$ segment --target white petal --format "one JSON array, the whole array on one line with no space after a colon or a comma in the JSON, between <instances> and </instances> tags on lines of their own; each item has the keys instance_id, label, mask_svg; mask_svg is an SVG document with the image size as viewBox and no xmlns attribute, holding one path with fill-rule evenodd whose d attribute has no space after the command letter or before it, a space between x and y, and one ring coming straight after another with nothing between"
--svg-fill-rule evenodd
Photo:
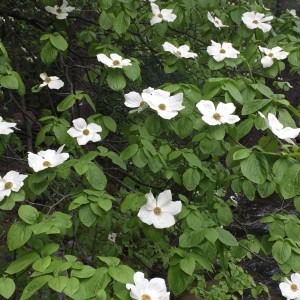
<instances>
[{"instance_id":1,"label":"white petal","mask_svg":"<svg viewBox=\"0 0 300 300\"><path fill-rule=\"evenodd\" d=\"M160 207L166 204L172 200L172 194L170 190L167 190L163 192L158 195L157 200L157 206Z\"/></svg>"},{"instance_id":2,"label":"white petal","mask_svg":"<svg viewBox=\"0 0 300 300\"><path fill-rule=\"evenodd\" d=\"M153 16L150 21L151 26L152 26L158 23L162 22L162 18L156 17L158 16Z\"/></svg>"},{"instance_id":3,"label":"white petal","mask_svg":"<svg viewBox=\"0 0 300 300\"><path fill-rule=\"evenodd\" d=\"M129 93L124 95L125 99L125 106L132 108L139 107L141 102L143 101L143 100L140 94L136 92L131 92Z\"/></svg>"},{"instance_id":4,"label":"white petal","mask_svg":"<svg viewBox=\"0 0 300 300\"><path fill-rule=\"evenodd\" d=\"M160 10L157 4L153 3L150 3L152 11L153 14L156 15L160 14Z\"/></svg>"},{"instance_id":5,"label":"white petal","mask_svg":"<svg viewBox=\"0 0 300 300\"><path fill-rule=\"evenodd\" d=\"M36 154L29 152L28 155L28 163L31 168L36 172L40 171L48 167L43 166L44 159L40 156Z\"/></svg>"},{"instance_id":6,"label":"white petal","mask_svg":"<svg viewBox=\"0 0 300 300\"><path fill-rule=\"evenodd\" d=\"M102 132L102 127L99 125L94 123L90 123L87 125L87 129L92 133Z\"/></svg>"},{"instance_id":7,"label":"white petal","mask_svg":"<svg viewBox=\"0 0 300 300\"><path fill-rule=\"evenodd\" d=\"M86 145L90 140L90 135L82 135L77 137L77 141L79 145Z\"/></svg>"},{"instance_id":8,"label":"white petal","mask_svg":"<svg viewBox=\"0 0 300 300\"><path fill-rule=\"evenodd\" d=\"M208 124L214 126L214 125L218 125L222 124L221 122L211 117L206 116L202 116L202 120Z\"/></svg>"},{"instance_id":9,"label":"white petal","mask_svg":"<svg viewBox=\"0 0 300 300\"><path fill-rule=\"evenodd\" d=\"M265 33L271 30L272 28L273 27L269 24L261 23L259 25L258 23L258 28L259 28Z\"/></svg>"},{"instance_id":10,"label":"white petal","mask_svg":"<svg viewBox=\"0 0 300 300\"><path fill-rule=\"evenodd\" d=\"M75 129L77 128L71 127L67 132L71 137L76 138L82 135L83 135L82 131Z\"/></svg>"},{"instance_id":11,"label":"white petal","mask_svg":"<svg viewBox=\"0 0 300 300\"><path fill-rule=\"evenodd\" d=\"M72 122L75 128L81 131L82 131L87 128L87 124L85 120L82 118L77 118L79 119L74 119Z\"/></svg>"},{"instance_id":12,"label":"white petal","mask_svg":"<svg viewBox=\"0 0 300 300\"><path fill-rule=\"evenodd\" d=\"M152 211L147 210L145 206L142 206L139 211L137 216L139 217L141 221L149 225L152 225L153 221L152 220L152 216L154 213L150 212Z\"/></svg>"},{"instance_id":13,"label":"white petal","mask_svg":"<svg viewBox=\"0 0 300 300\"><path fill-rule=\"evenodd\" d=\"M160 278L154 278L152 279L151 279L148 286L148 290L152 290L155 291L160 294L161 293L166 293L167 291L166 287L165 280Z\"/></svg>"},{"instance_id":14,"label":"white petal","mask_svg":"<svg viewBox=\"0 0 300 300\"><path fill-rule=\"evenodd\" d=\"M299 135L300 129L296 129L289 127L285 127L284 129L280 130L277 134L278 137L282 139L291 138L295 138Z\"/></svg>"},{"instance_id":15,"label":"white petal","mask_svg":"<svg viewBox=\"0 0 300 300\"><path fill-rule=\"evenodd\" d=\"M98 54L97 56L97 60L110 67L112 66L112 60L109 58L104 54Z\"/></svg>"},{"instance_id":16,"label":"white petal","mask_svg":"<svg viewBox=\"0 0 300 300\"><path fill-rule=\"evenodd\" d=\"M59 89L64 86L64 82L62 80L58 79L59 80L51 80L48 85L49 88L52 89Z\"/></svg>"},{"instance_id":17,"label":"white petal","mask_svg":"<svg viewBox=\"0 0 300 300\"><path fill-rule=\"evenodd\" d=\"M147 201L146 205L145 205L148 210L153 210L157 205L156 200L153 195L151 191L149 193L145 194L145 196L147 200Z\"/></svg>"},{"instance_id":18,"label":"white petal","mask_svg":"<svg viewBox=\"0 0 300 300\"><path fill-rule=\"evenodd\" d=\"M175 223L175 219L173 215L169 213L162 213L158 216L154 214L152 215L154 215L152 220L153 224L154 227L160 229L164 228L168 228L174 225Z\"/></svg>"},{"instance_id":19,"label":"white petal","mask_svg":"<svg viewBox=\"0 0 300 300\"><path fill-rule=\"evenodd\" d=\"M196 106L202 115L212 117L216 112L215 107L212 101L208 100L201 100Z\"/></svg>"},{"instance_id":20,"label":"white petal","mask_svg":"<svg viewBox=\"0 0 300 300\"><path fill-rule=\"evenodd\" d=\"M47 79L45 78L48 77L46 73L41 73L40 76L41 79L43 80Z\"/></svg>"},{"instance_id":21,"label":"white petal","mask_svg":"<svg viewBox=\"0 0 300 300\"><path fill-rule=\"evenodd\" d=\"M157 111L159 116L160 116L165 119L169 119L168 120L173 118L179 113L176 111L169 111L163 110L165 111L159 110L161 111Z\"/></svg>"},{"instance_id":22,"label":"white petal","mask_svg":"<svg viewBox=\"0 0 300 300\"><path fill-rule=\"evenodd\" d=\"M283 125L283 124L279 122L279 121L274 114L270 113L268 115L268 123L272 131L275 130L282 130L284 126Z\"/></svg>"},{"instance_id":23,"label":"white petal","mask_svg":"<svg viewBox=\"0 0 300 300\"><path fill-rule=\"evenodd\" d=\"M222 116L220 121L223 123L233 124L239 121L241 119L238 116L234 115L225 115L227 116Z\"/></svg>"},{"instance_id":24,"label":"white petal","mask_svg":"<svg viewBox=\"0 0 300 300\"><path fill-rule=\"evenodd\" d=\"M172 201L170 202L165 204L165 205L159 207L161 208L163 212L166 212L172 214L172 215L176 215L181 212L182 208L182 204L181 201Z\"/></svg>"},{"instance_id":25,"label":"white petal","mask_svg":"<svg viewBox=\"0 0 300 300\"><path fill-rule=\"evenodd\" d=\"M116 61L114 60L118 61L122 61L122 57L119 55L115 53L111 53L113 54L110 54L110 57L112 61Z\"/></svg>"},{"instance_id":26,"label":"white petal","mask_svg":"<svg viewBox=\"0 0 300 300\"><path fill-rule=\"evenodd\" d=\"M264 56L261 60L261 62L263 66L263 68L266 68L272 66L274 62L273 60L274 59L269 56Z\"/></svg>"},{"instance_id":27,"label":"white petal","mask_svg":"<svg viewBox=\"0 0 300 300\"><path fill-rule=\"evenodd\" d=\"M216 111L218 113L222 116L224 116L232 114L235 110L236 108L233 103L224 103L220 102L217 106Z\"/></svg>"},{"instance_id":28,"label":"white petal","mask_svg":"<svg viewBox=\"0 0 300 300\"><path fill-rule=\"evenodd\" d=\"M177 53L175 52L179 50L179 49L175 47L175 46L168 42L166 42L162 45L164 50L170 52L174 54L175 53Z\"/></svg>"}]
</instances>

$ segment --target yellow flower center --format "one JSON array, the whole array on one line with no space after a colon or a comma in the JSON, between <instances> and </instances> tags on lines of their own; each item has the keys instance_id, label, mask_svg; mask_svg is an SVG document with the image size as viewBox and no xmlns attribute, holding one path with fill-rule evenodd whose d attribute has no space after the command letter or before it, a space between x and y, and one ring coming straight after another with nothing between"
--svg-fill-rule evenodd
<instances>
[{"instance_id":1,"label":"yellow flower center","mask_svg":"<svg viewBox=\"0 0 300 300\"><path fill-rule=\"evenodd\" d=\"M60 14L61 12L62 14L62 9L60 8L59 8L55 11Z\"/></svg>"},{"instance_id":2,"label":"yellow flower center","mask_svg":"<svg viewBox=\"0 0 300 300\"><path fill-rule=\"evenodd\" d=\"M51 82L51 78L50 77L46 77L44 80L44 82L48 84L49 83Z\"/></svg>"},{"instance_id":3,"label":"yellow flower center","mask_svg":"<svg viewBox=\"0 0 300 300\"><path fill-rule=\"evenodd\" d=\"M218 113L216 113L212 116L215 120L220 121L221 117L222 116Z\"/></svg>"},{"instance_id":4,"label":"yellow flower center","mask_svg":"<svg viewBox=\"0 0 300 300\"><path fill-rule=\"evenodd\" d=\"M273 57L274 56L273 53L269 53L268 55L269 57Z\"/></svg>"},{"instance_id":5,"label":"yellow flower center","mask_svg":"<svg viewBox=\"0 0 300 300\"><path fill-rule=\"evenodd\" d=\"M48 161L44 161L43 164L44 167L51 167L52 164Z\"/></svg>"},{"instance_id":6,"label":"yellow flower center","mask_svg":"<svg viewBox=\"0 0 300 300\"><path fill-rule=\"evenodd\" d=\"M83 131L83 135L87 135L86 136L90 134L88 133L90 133L88 129L84 129Z\"/></svg>"},{"instance_id":7,"label":"yellow flower center","mask_svg":"<svg viewBox=\"0 0 300 300\"><path fill-rule=\"evenodd\" d=\"M10 189L12 188L13 184L12 182L9 182L5 183L5 188L4 186L5 190Z\"/></svg>"},{"instance_id":8,"label":"yellow flower center","mask_svg":"<svg viewBox=\"0 0 300 300\"><path fill-rule=\"evenodd\" d=\"M179 56L181 56L181 52L180 51L176 51L176 54Z\"/></svg>"},{"instance_id":9,"label":"yellow flower center","mask_svg":"<svg viewBox=\"0 0 300 300\"><path fill-rule=\"evenodd\" d=\"M114 60L112 64L115 66L116 66L120 65L120 61L118 60Z\"/></svg>"},{"instance_id":10,"label":"yellow flower center","mask_svg":"<svg viewBox=\"0 0 300 300\"><path fill-rule=\"evenodd\" d=\"M147 294L143 294L141 298L141 300L151 300L151 297Z\"/></svg>"},{"instance_id":11,"label":"yellow flower center","mask_svg":"<svg viewBox=\"0 0 300 300\"><path fill-rule=\"evenodd\" d=\"M221 53L223 54L227 52L223 49L221 49L220 52Z\"/></svg>"},{"instance_id":12,"label":"yellow flower center","mask_svg":"<svg viewBox=\"0 0 300 300\"><path fill-rule=\"evenodd\" d=\"M290 287L293 292L296 292L298 290L298 286L296 284L292 284Z\"/></svg>"},{"instance_id":13,"label":"yellow flower center","mask_svg":"<svg viewBox=\"0 0 300 300\"><path fill-rule=\"evenodd\" d=\"M156 16L158 17L162 19L163 19L163 15L160 13Z\"/></svg>"},{"instance_id":14,"label":"yellow flower center","mask_svg":"<svg viewBox=\"0 0 300 300\"><path fill-rule=\"evenodd\" d=\"M252 23L256 24L260 23L256 20L252 20L254 21Z\"/></svg>"},{"instance_id":15,"label":"yellow flower center","mask_svg":"<svg viewBox=\"0 0 300 300\"><path fill-rule=\"evenodd\" d=\"M159 104L158 107L160 110L165 110L166 109L166 105L164 104Z\"/></svg>"},{"instance_id":16,"label":"yellow flower center","mask_svg":"<svg viewBox=\"0 0 300 300\"><path fill-rule=\"evenodd\" d=\"M154 210L155 215L160 215L161 213L161 208L159 207L155 207Z\"/></svg>"},{"instance_id":17,"label":"yellow flower center","mask_svg":"<svg viewBox=\"0 0 300 300\"><path fill-rule=\"evenodd\" d=\"M139 106L142 107L144 106L146 102L145 101L141 101Z\"/></svg>"}]
</instances>

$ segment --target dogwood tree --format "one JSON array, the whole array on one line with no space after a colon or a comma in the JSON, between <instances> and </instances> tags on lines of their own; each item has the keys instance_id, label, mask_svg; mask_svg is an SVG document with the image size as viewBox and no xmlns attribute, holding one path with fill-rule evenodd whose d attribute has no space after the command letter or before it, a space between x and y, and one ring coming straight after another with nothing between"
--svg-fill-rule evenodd
<instances>
[{"instance_id":1,"label":"dogwood tree","mask_svg":"<svg viewBox=\"0 0 300 300\"><path fill-rule=\"evenodd\" d=\"M1 261L0 296L6 299L133 299L145 300L168 299L186 294L202 299L240 299L245 296L267 298L269 287L247 267L254 259L261 264L273 262L276 275L269 279L278 287L276 292L287 298L299 297L299 257L300 167L298 142L300 112L289 91L298 84L300 67L299 46L300 21L293 7L280 11L273 1L177 0L106 0L88 1L70 0L12 1L1 1L0 82L1 93L0 132L1 177L0 181L1 237ZM250 202L260 199L279 204L276 208L260 215L253 223L263 223L263 233L252 230L243 219L242 206L251 215Z\"/></svg>"}]
</instances>

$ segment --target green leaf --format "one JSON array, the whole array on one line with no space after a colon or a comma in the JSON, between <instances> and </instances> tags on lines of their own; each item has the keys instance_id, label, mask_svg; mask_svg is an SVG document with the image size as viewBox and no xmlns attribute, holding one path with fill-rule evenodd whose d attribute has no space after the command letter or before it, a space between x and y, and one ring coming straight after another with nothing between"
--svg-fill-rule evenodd
<instances>
[{"instance_id":1,"label":"green leaf","mask_svg":"<svg viewBox=\"0 0 300 300\"><path fill-rule=\"evenodd\" d=\"M7 75L5 76L1 76L0 79L0 86L1 86L8 89L18 89L19 85L18 80L14 77L16 76L11 75Z\"/></svg>"},{"instance_id":2,"label":"green leaf","mask_svg":"<svg viewBox=\"0 0 300 300\"><path fill-rule=\"evenodd\" d=\"M280 182L279 187L280 185L280 190L284 198L284 199L288 199L294 197L298 195L300 191L300 164L295 164L288 168L284 173Z\"/></svg>"},{"instance_id":3,"label":"green leaf","mask_svg":"<svg viewBox=\"0 0 300 300\"><path fill-rule=\"evenodd\" d=\"M168 282L171 290L176 296L180 294L187 289L192 280L192 277L184 272L185 271L182 271L179 264L177 264L171 266L168 271Z\"/></svg>"},{"instance_id":4,"label":"green leaf","mask_svg":"<svg viewBox=\"0 0 300 300\"><path fill-rule=\"evenodd\" d=\"M175 120L175 122L174 129L177 135L182 138L186 138L186 137L190 136L193 130L193 123L191 119L189 118L179 118Z\"/></svg>"},{"instance_id":5,"label":"green leaf","mask_svg":"<svg viewBox=\"0 0 300 300\"><path fill-rule=\"evenodd\" d=\"M41 52L41 58L43 63L46 64L50 64L54 62L55 61L58 54L58 52L56 48L52 46L51 42L49 41L48 40L42 49Z\"/></svg>"},{"instance_id":6,"label":"green leaf","mask_svg":"<svg viewBox=\"0 0 300 300\"><path fill-rule=\"evenodd\" d=\"M242 185L243 191L245 195L249 200L253 200L255 196L255 188L253 184L250 180L245 180Z\"/></svg>"},{"instance_id":7,"label":"green leaf","mask_svg":"<svg viewBox=\"0 0 300 300\"><path fill-rule=\"evenodd\" d=\"M217 228L216 228L218 235L218 239L224 244L228 246L238 246L238 243L235 237L228 231L220 227L219 227Z\"/></svg>"},{"instance_id":8,"label":"green leaf","mask_svg":"<svg viewBox=\"0 0 300 300\"><path fill-rule=\"evenodd\" d=\"M59 277L54 277L49 280L48 282L48 286L52 289L60 293L64 290L67 285L69 281L69 278L65 276L57 276Z\"/></svg>"},{"instance_id":9,"label":"green leaf","mask_svg":"<svg viewBox=\"0 0 300 300\"><path fill-rule=\"evenodd\" d=\"M108 71L107 82L110 88L116 91L119 91L124 89L126 85L126 80L122 73L118 70L111 70L109 72Z\"/></svg>"},{"instance_id":10,"label":"green leaf","mask_svg":"<svg viewBox=\"0 0 300 300\"><path fill-rule=\"evenodd\" d=\"M124 170L128 169L127 168L126 165L122 159L115 153L114 152L110 152L107 154L107 158L108 156L112 161L113 163L117 165Z\"/></svg>"},{"instance_id":11,"label":"green leaf","mask_svg":"<svg viewBox=\"0 0 300 300\"><path fill-rule=\"evenodd\" d=\"M261 184L265 182L268 174L269 168L268 162L264 156L257 153L251 153L250 156L241 162L241 170L244 176L248 179L255 183Z\"/></svg>"},{"instance_id":12,"label":"green leaf","mask_svg":"<svg viewBox=\"0 0 300 300\"><path fill-rule=\"evenodd\" d=\"M13 294L16 288L16 286L13 280L9 278L0 278L0 295L4 297L5 299L9 299Z\"/></svg>"},{"instance_id":13,"label":"green leaf","mask_svg":"<svg viewBox=\"0 0 300 300\"><path fill-rule=\"evenodd\" d=\"M2 202L0 206L0 209L5 210L10 210L14 208L15 204L15 202L19 202L24 201L25 197L25 192L22 190L18 191L20 192L13 192L7 197Z\"/></svg>"},{"instance_id":14,"label":"green leaf","mask_svg":"<svg viewBox=\"0 0 300 300\"><path fill-rule=\"evenodd\" d=\"M85 226L89 227L93 225L96 222L97 218L97 217L93 212L89 205L85 205L79 209L79 216L80 220Z\"/></svg>"},{"instance_id":15,"label":"green leaf","mask_svg":"<svg viewBox=\"0 0 300 300\"><path fill-rule=\"evenodd\" d=\"M125 284L132 281L134 273L134 271L128 266L124 265L120 265L118 266L109 268L109 275L115 280L121 283Z\"/></svg>"},{"instance_id":16,"label":"green leaf","mask_svg":"<svg viewBox=\"0 0 300 300\"><path fill-rule=\"evenodd\" d=\"M104 174L101 168L95 164L90 162L88 171L85 174L86 177L91 186L97 190L104 190L106 186L107 182L106 176Z\"/></svg>"},{"instance_id":17,"label":"green leaf","mask_svg":"<svg viewBox=\"0 0 300 300\"><path fill-rule=\"evenodd\" d=\"M28 225L23 222L19 221L19 222L14 223L10 228L7 235L7 244L10 251L17 249L24 245L30 238L32 234L32 232L31 225Z\"/></svg>"},{"instance_id":18,"label":"green leaf","mask_svg":"<svg viewBox=\"0 0 300 300\"><path fill-rule=\"evenodd\" d=\"M55 48L59 50L64 51L68 48L68 44L66 40L65 40L63 36L62 36L58 33L54 33L54 34L50 36L50 39L51 43Z\"/></svg>"},{"instance_id":19,"label":"green leaf","mask_svg":"<svg viewBox=\"0 0 300 300\"><path fill-rule=\"evenodd\" d=\"M10 264L5 272L9 274L15 274L26 269L29 266L38 259L41 257L35 252L31 252L29 253L28 253L15 260Z\"/></svg>"},{"instance_id":20,"label":"green leaf","mask_svg":"<svg viewBox=\"0 0 300 300\"><path fill-rule=\"evenodd\" d=\"M47 188L49 184L48 177L48 170L45 170L40 172L31 174L28 179L28 183L29 187L34 194L38 195L45 191Z\"/></svg>"},{"instance_id":21,"label":"green leaf","mask_svg":"<svg viewBox=\"0 0 300 300\"><path fill-rule=\"evenodd\" d=\"M18 211L18 214L19 216L25 223L30 224L34 224L38 218L39 217L39 213L36 208L33 207L29 205L21 205Z\"/></svg>"},{"instance_id":22,"label":"green leaf","mask_svg":"<svg viewBox=\"0 0 300 300\"><path fill-rule=\"evenodd\" d=\"M244 104L244 105L242 109L242 115L247 115L251 114L260 110L272 101L271 99L256 99L248 101Z\"/></svg>"},{"instance_id":23,"label":"green leaf","mask_svg":"<svg viewBox=\"0 0 300 300\"><path fill-rule=\"evenodd\" d=\"M40 272L44 272L49 266L51 263L51 258L50 256L46 256L46 257L41 258L37 260L33 263L32 268L36 271Z\"/></svg>"},{"instance_id":24,"label":"green leaf","mask_svg":"<svg viewBox=\"0 0 300 300\"><path fill-rule=\"evenodd\" d=\"M137 144L134 144L130 145L122 151L120 155L121 159L126 160L127 160L136 154L136 153L138 149L138 145Z\"/></svg>"},{"instance_id":25,"label":"green leaf","mask_svg":"<svg viewBox=\"0 0 300 300\"><path fill-rule=\"evenodd\" d=\"M107 116L103 116L103 120L104 124L106 127L108 129L113 132L116 132L117 127L116 123L111 117Z\"/></svg>"},{"instance_id":26,"label":"green leaf","mask_svg":"<svg viewBox=\"0 0 300 300\"><path fill-rule=\"evenodd\" d=\"M70 297L71 297L77 292L79 288L80 282L77 278L73 277L70 277L66 287L65 288L63 292Z\"/></svg>"},{"instance_id":27,"label":"green leaf","mask_svg":"<svg viewBox=\"0 0 300 300\"><path fill-rule=\"evenodd\" d=\"M47 275L42 275L44 276L40 276L32 280L24 289L21 297L20 300L26 300L30 298L33 295L49 281L52 277L53 276Z\"/></svg>"},{"instance_id":28,"label":"green leaf","mask_svg":"<svg viewBox=\"0 0 300 300\"><path fill-rule=\"evenodd\" d=\"M125 32L129 28L130 24L130 17L126 12L122 11L117 15L117 16L113 23L113 29L120 35Z\"/></svg>"},{"instance_id":29,"label":"green leaf","mask_svg":"<svg viewBox=\"0 0 300 300\"><path fill-rule=\"evenodd\" d=\"M243 149L236 151L233 155L233 160L239 160L247 158L251 154L252 150L253 149Z\"/></svg>"},{"instance_id":30,"label":"green leaf","mask_svg":"<svg viewBox=\"0 0 300 300\"><path fill-rule=\"evenodd\" d=\"M96 271L93 267L86 265L81 269L79 270L74 270L74 269L72 270L71 275L78 278L88 278L94 275L95 271Z\"/></svg>"},{"instance_id":31,"label":"green leaf","mask_svg":"<svg viewBox=\"0 0 300 300\"><path fill-rule=\"evenodd\" d=\"M288 59L289 62L293 65L297 67L300 67L300 54L298 50L295 51L289 54Z\"/></svg>"},{"instance_id":32,"label":"green leaf","mask_svg":"<svg viewBox=\"0 0 300 300\"><path fill-rule=\"evenodd\" d=\"M195 269L196 263L194 257L190 255L188 255L188 256L180 260L180 266L181 270L188 274L192 276Z\"/></svg>"},{"instance_id":33,"label":"green leaf","mask_svg":"<svg viewBox=\"0 0 300 300\"><path fill-rule=\"evenodd\" d=\"M223 83L224 87L229 93L233 98L233 99L237 101L238 103L243 104L243 98L239 90L235 84L233 82L229 81L224 81Z\"/></svg>"},{"instance_id":34,"label":"green leaf","mask_svg":"<svg viewBox=\"0 0 300 300\"><path fill-rule=\"evenodd\" d=\"M112 26L115 18L113 13L108 13L104 10L103 10L100 15L99 20L99 25L105 30L109 30Z\"/></svg>"},{"instance_id":35,"label":"green leaf","mask_svg":"<svg viewBox=\"0 0 300 300\"><path fill-rule=\"evenodd\" d=\"M115 267L119 265L120 261L120 259L116 257L101 256L97 256L97 258L104 262L106 264L111 267Z\"/></svg>"},{"instance_id":36,"label":"green leaf","mask_svg":"<svg viewBox=\"0 0 300 300\"><path fill-rule=\"evenodd\" d=\"M188 191L191 191L195 189L199 185L201 177L200 178L200 174L196 169L190 168L188 169L187 169L183 175L183 184Z\"/></svg>"},{"instance_id":37,"label":"green leaf","mask_svg":"<svg viewBox=\"0 0 300 300\"><path fill-rule=\"evenodd\" d=\"M180 247L185 248L189 248L194 247L199 245L204 238L204 232L202 231L192 231L188 232L184 232L179 238L179 243Z\"/></svg>"},{"instance_id":38,"label":"green leaf","mask_svg":"<svg viewBox=\"0 0 300 300\"><path fill-rule=\"evenodd\" d=\"M275 242L272 247L272 254L274 258L278 263L283 264L290 258L291 254L291 248L290 244L286 241L281 241L279 240Z\"/></svg>"},{"instance_id":39,"label":"green leaf","mask_svg":"<svg viewBox=\"0 0 300 300\"><path fill-rule=\"evenodd\" d=\"M130 210L134 212L135 211L136 211L142 206L146 203L146 199L144 194L138 193L131 193L127 195L124 200L121 204L121 212L126 212Z\"/></svg>"},{"instance_id":40,"label":"green leaf","mask_svg":"<svg viewBox=\"0 0 300 300\"><path fill-rule=\"evenodd\" d=\"M132 66L126 66L123 68L126 76L131 80L133 81L137 80L140 76L141 72L139 65L136 61L132 60L131 61Z\"/></svg>"},{"instance_id":41,"label":"green leaf","mask_svg":"<svg viewBox=\"0 0 300 300\"><path fill-rule=\"evenodd\" d=\"M69 95L57 105L57 111L61 112L64 111L65 111L70 108L75 104L76 99L74 94L71 94Z\"/></svg>"}]
</instances>

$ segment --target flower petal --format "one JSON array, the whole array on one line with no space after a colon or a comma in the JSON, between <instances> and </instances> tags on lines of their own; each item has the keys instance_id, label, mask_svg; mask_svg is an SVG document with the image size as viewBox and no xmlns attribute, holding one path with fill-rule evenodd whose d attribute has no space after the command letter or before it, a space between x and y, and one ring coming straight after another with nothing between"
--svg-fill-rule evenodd
<instances>
[{"instance_id":1,"label":"flower petal","mask_svg":"<svg viewBox=\"0 0 300 300\"><path fill-rule=\"evenodd\" d=\"M152 225L153 223L153 217L154 213L153 212L148 210L145 206L142 206L139 211L137 215L140 219L143 222L149 225Z\"/></svg>"},{"instance_id":2,"label":"flower petal","mask_svg":"<svg viewBox=\"0 0 300 300\"><path fill-rule=\"evenodd\" d=\"M153 214L152 222L154 227L158 229L167 228L168 228L174 225L175 223L175 219L173 215L169 213L165 212L164 214L164 212L159 215L157 215Z\"/></svg>"},{"instance_id":3,"label":"flower petal","mask_svg":"<svg viewBox=\"0 0 300 300\"><path fill-rule=\"evenodd\" d=\"M211 117L216 113L216 110L214 105L212 101L208 100L201 100L196 106L202 115L206 116Z\"/></svg>"},{"instance_id":4,"label":"flower petal","mask_svg":"<svg viewBox=\"0 0 300 300\"><path fill-rule=\"evenodd\" d=\"M165 205L171 201L172 199L172 194L170 190L165 190L165 191L159 194L157 198L157 206L160 207L164 206Z\"/></svg>"},{"instance_id":5,"label":"flower petal","mask_svg":"<svg viewBox=\"0 0 300 300\"><path fill-rule=\"evenodd\" d=\"M72 122L75 128L81 131L82 131L87 128L87 124L85 120L82 118L76 118L78 119L74 119Z\"/></svg>"},{"instance_id":6,"label":"flower petal","mask_svg":"<svg viewBox=\"0 0 300 300\"><path fill-rule=\"evenodd\" d=\"M220 102L217 106L216 111L218 113L222 116L224 116L232 114L235 110L236 108L233 103L224 103Z\"/></svg>"}]
</instances>

